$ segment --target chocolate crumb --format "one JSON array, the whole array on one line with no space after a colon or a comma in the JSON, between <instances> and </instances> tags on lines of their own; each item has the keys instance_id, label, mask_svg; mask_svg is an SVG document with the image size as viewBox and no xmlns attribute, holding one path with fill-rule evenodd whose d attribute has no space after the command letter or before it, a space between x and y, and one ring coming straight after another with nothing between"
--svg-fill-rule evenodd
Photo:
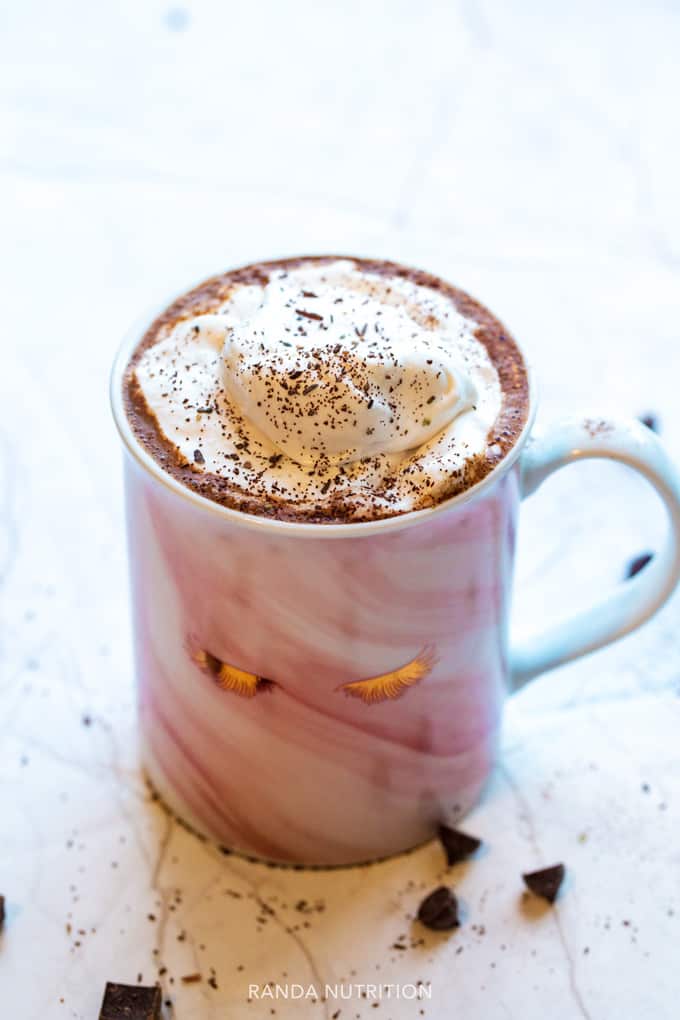
<instances>
[{"instance_id":1,"label":"chocolate crumb","mask_svg":"<svg viewBox=\"0 0 680 1020\"><path fill-rule=\"evenodd\" d=\"M638 420L653 432L658 433L660 432L660 425L658 417L654 412L648 412L639 416Z\"/></svg>"},{"instance_id":2,"label":"chocolate crumb","mask_svg":"<svg viewBox=\"0 0 680 1020\"><path fill-rule=\"evenodd\" d=\"M205 464L205 459L200 449L195 449L193 453L193 458L195 463L201 464Z\"/></svg>"},{"instance_id":3,"label":"chocolate crumb","mask_svg":"<svg viewBox=\"0 0 680 1020\"><path fill-rule=\"evenodd\" d=\"M449 866L464 860L476 852L481 845L482 841L461 831L442 824L439 828L438 835L446 856Z\"/></svg>"},{"instance_id":4,"label":"chocolate crumb","mask_svg":"<svg viewBox=\"0 0 680 1020\"><path fill-rule=\"evenodd\" d=\"M565 876L566 870L562 863L530 873L523 874L523 879L528 889L537 896L541 897L550 903L554 903Z\"/></svg>"},{"instance_id":5,"label":"chocolate crumb","mask_svg":"<svg viewBox=\"0 0 680 1020\"><path fill-rule=\"evenodd\" d=\"M323 321L323 317L320 313L311 312L301 309L295 309L296 314L312 320Z\"/></svg>"},{"instance_id":6,"label":"chocolate crumb","mask_svg":"<svg viewBox=\"0 0 680 1020\"><path fill-rule=\"evenodd\" d=\"M125 985L108 982L106 986L101 1008L99 1020L161 1020L161 1008L162 1000L160 986L154 986L150 987Z\"/></svg>"},{"instance_id":7,"label":"chocolate crumb","mask_svg":"<svg viewBox=\"0 0 680 1020\"><path fill-rule=\"evenodd\" d=\"M459 926L458 907L457 900L451 889L445 886L440 886L428 895L421 903L418 910L417 917L421 924L432 930L439 931L450 930Z\"/></svg>"},{"instance_id":8,"label":"chocolate crumb","mask_svg":"<svg viewBox=\"0 0 680 1020\"><path fill-rule=\"evenodd\" d=\"M199 973L192 973L181 977L182 983L186 984L197 983L202 981L202 975Z\"/></svg>"},{"instance_id":9,"label":"chocolate crumb","mask_svg":"<svg viewBox=\"0 0 680 1020\"><path fill-rule=\"evenodd\" d=\"M654 557L654 552L644 552L632 559L627 565L625 575L625 579L630 579L634 577L644 569Z\"/></svg>"}]
</instances>

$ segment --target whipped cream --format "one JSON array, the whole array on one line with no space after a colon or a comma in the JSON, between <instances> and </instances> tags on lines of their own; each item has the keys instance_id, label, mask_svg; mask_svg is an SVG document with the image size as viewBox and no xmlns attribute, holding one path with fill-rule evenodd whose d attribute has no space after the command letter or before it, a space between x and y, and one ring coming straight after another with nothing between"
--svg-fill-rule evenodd
<instances>
[{"instance_id":1,"label":"whipped cream","mask_svg":"<svg viewBox=\"0 0 680 1020\"><path fill-rule=\"evenodd\" d=\"M293 269L272 271L266 284L235 284L224 303L206 313L178 323L143 352L135 368L138 383L161 432L196 469L226 477L238 489L278 503L292 504L302 510L340 502L354 514L400 512L433 502L464 472L466 465L485 451L488 434L502 406L498 375L483 344L475 337L476 323L460 314L448 295L401 277L372 273L349 259L328 263L307 262Z\"/></svg>"}]
</instances>

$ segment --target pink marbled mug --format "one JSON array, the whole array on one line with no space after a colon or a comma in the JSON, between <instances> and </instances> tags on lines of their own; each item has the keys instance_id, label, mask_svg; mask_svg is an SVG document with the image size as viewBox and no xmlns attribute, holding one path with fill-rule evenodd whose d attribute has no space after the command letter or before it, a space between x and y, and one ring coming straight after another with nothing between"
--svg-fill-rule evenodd
<instances>
[{"instance_id":1,"label":"pink marbled mug","mask_svg":"<svg viewBox=\"0 0 680 1020\"><path fill-rule=\"evenodd\" d=\"M655 434L636 421L571 420L530 436L535 397L526 429L506 458L480 484L433 508L375 522L348 524L296 524L247 515L208 501L166 474L133 436L122 403L122 375L140 331L121 349L112 377L113 412L126 449L126 493L136 657L144 763L152 781L166 802L195 828L228 847L277 862L335 865L371 860L409 848L433 836L440 821L455 822L475 803L493 765L505 693L538 673L604 645L640 625L667 599L680 578L680 478ZM629 464L647 477L666 503L671 523L668 547L640 575L616 589L607 600L510 652L508 624L518 504L556 468L583 457L607 457Z\"/></svg>"}]
</instances>

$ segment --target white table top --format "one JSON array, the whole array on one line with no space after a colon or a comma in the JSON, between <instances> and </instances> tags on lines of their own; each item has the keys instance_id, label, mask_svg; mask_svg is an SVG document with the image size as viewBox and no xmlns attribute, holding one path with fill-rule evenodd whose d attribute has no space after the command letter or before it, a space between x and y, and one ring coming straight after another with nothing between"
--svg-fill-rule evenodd
<instances>
[{"instance_id":1,"label":"white table top","mask_svg":"<svg viewBox=\"0 0 680 1020\"><path fill-rule=\"evenodd\" d=\"M318 873L275 869L222 855L187 832L151 802L138 767L118 443L108 413L106 372L127 324L149 305L211 271L259 257L326 250L393 257L440 272L488 302L524 344L542 382L542 420L579 410L659 413L668 446L679 456L680 150L676 136L680 18L668 5L534 5L526 3L360 4L235 5L199 0L187 10L127 1L105 8L75 0L65 6L32 0L4 11L0 59L0 194L3 363L0 375L0 657L0 890L7 898L7 922L0 943L2 1020L96 1020L105 980L160 982L175 1020L308 1017L447 1018L594 1020L677 1017L680 890L677 838L680 801L678 596L645 628L618 645L537 681L509 705L502 762L483 801L464 825L486 841L480 857L445 874L437 845L372 867ZM514 610L518 628L541 624L619 580L630 556L660 545L664 517L644 485L617 466L585 464L559 475L524 507ZM432 998L328 1001L248 999L248 986L268 983L426 986ZM429 934L409 922L423 894L443 879L457 886L465 923L453 936ZM521 872L559 860L566 862L570 878L554 910L521 901Z\"/></svg>"}]
</instances>

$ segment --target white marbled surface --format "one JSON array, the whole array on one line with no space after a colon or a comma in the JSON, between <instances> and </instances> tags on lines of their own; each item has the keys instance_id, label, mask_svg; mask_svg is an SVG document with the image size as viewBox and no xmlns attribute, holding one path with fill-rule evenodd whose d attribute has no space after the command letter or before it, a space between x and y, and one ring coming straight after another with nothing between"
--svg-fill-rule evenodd
<instances>
[{"instance_id":1,"label":"white marbled surface","mask_svg":"<svg viewBox=\"0 0 680 1020\"><path fill-rule=\"evenodd\" d=\"M464 906L464 925L450 937L424 933L409 922L423 893L443 878L441 851L434 846L371 868L329 872L279 871L220 854L183 830L149 799L137 763L118 444L107 407L106 372L127 324L151 303L216 269L266 255L331 250L395 257L441 272L489 303L524 344L542 381L542 420L575 410L657 411L669 446L679 457L680 151L677 134L680 12L672 2L535 5L466 0L450 3L237 4L200 0L185 8L123 0L115 4L7 2L0 13L0 198L2 309L0 393L0 890L7 898L7 923L0 941L1 1020L96 1020L105 980L161 982L175 1020L317 1017L437 1018L635 1020L678 1016L680 749L680 595L636 636L536 682L509 706L502 766L466 827L487 842L480 858L449 873ZM664 520L651 494L622 468L600 464L575 467L554 479L524 508L514 621L521 630L544 622L619 579L630 556L659 544ZM248 985L431 982L432 997L421 1001L248 1002ZM559 860L568 863L570 881L554 911L521 902L521 871ZM180 977L196 972L203 981L184 985Z\"/></svg>"}]
</instances>

